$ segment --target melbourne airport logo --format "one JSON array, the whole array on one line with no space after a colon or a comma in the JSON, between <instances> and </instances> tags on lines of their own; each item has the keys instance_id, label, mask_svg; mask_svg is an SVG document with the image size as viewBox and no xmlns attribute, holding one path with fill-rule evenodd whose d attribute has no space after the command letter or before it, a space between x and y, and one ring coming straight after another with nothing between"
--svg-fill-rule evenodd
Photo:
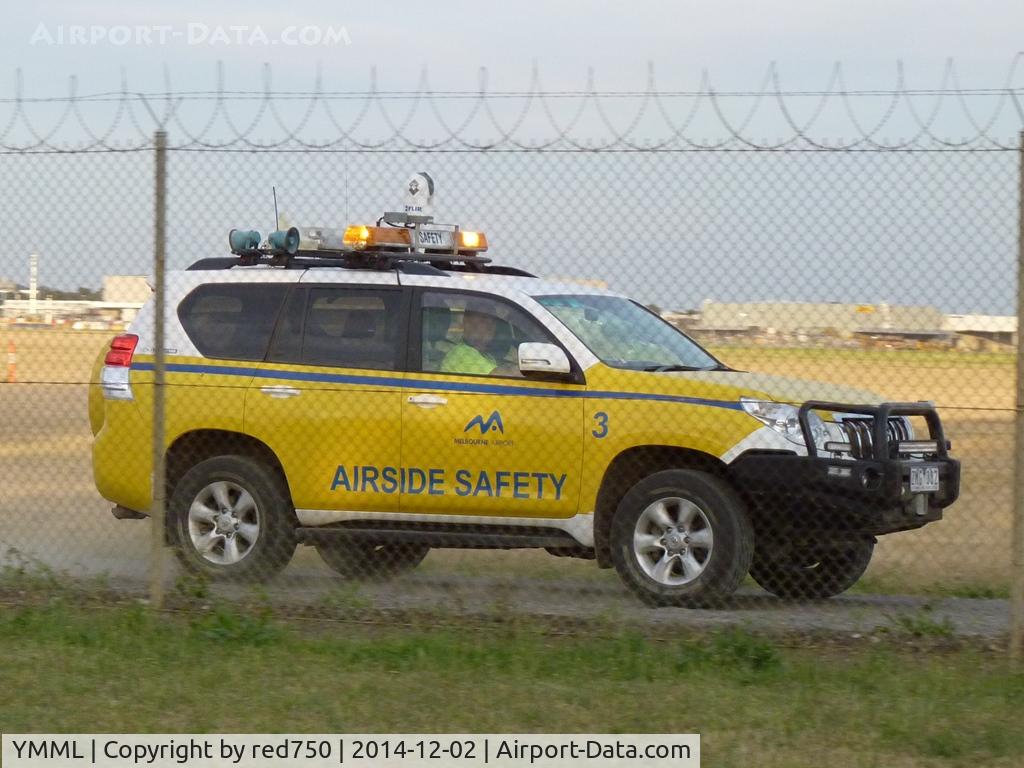
<instances>
[{"instance_id":1,"label":"melbourne airport logo","mask_svg":"<svg viewBox=\"0 0 1024 768\"><path fill-rule=\"evenodd\" d=\"M497 431L504 434L504 428L500 413L494 410L486 420L483 419L482 415L478 415L469 421L463 432L469 432L473 427L478 427L481 434L487 434L488 432Z\"/></svg>"},{"instance_id":2,"label":"melbourne airport logo","mask_svg":"<svg viewBox=\"0 0 1024 768\"><path fill-rule=\"evenodd\" d=\"M500 412L495 410L485 419L482 414L473 417L466 425L463 430L464 434L478 430L480 437L473 436L465 437L456 437L454 441L456 445L465 446L482 446L509 447L514 444L512 440L490 437L495 433L504 435L504 425Z\"/></svg>"}]
</instances>

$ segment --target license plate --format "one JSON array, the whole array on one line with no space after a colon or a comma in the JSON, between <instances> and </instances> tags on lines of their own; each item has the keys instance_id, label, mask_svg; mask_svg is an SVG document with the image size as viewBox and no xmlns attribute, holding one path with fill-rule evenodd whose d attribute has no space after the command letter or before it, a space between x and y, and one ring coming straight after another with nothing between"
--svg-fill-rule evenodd
<instances>
[{"instance_id":1,"label":"license plate","mask_svg":"<svg viewBox=\"0 0 1024 768\"><path fill-rule=\"evenodd\" d=\"M441 248L452 248L452 232L437 230L424 230L422 229L417 232L419 245L422 247Z\"/></svg>"},{"instance_id":2,"label":"license plate","mask_svg":"<svg viewBox=\"0 0 1024 768\"><path fill-rule=\"evenodd\" d=\"M923 466L912 466L910 469L910 491L913 493L924 492L933 492L939 490L939 466L930 465Z\"/></svg>"}]
</instances>

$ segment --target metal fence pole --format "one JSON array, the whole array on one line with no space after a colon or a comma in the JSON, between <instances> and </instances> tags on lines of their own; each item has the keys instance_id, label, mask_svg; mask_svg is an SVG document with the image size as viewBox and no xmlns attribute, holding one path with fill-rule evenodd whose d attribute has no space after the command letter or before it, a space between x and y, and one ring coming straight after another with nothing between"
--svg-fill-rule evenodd
<instances>
[{"instance_id":1,"label":"metal fence pole","mask_svg":"<svg viewBox=\"0 0 1024 768\"><path fill-rule=\"evenodd\" d=\"M165 323L165 267L166 245L166 170L167 132L160 130L155 135L154 293L154 362L152 432L152 489L150 575L149 593L151 607L158 609L162 607L164 598L164 586L165 470L164 451L165 429Z\"/></svg>"},{"instance_id":2,"label":"metal fence pole","mask_svg":"<svg viewBox=\"0 0 1024 768\"><path fill-rule=\"evenodd\" d=\"M1015 455L1013 536L1010 644L1009 648L1010 658L1015 664L1019 664L1024 653L1024 329L1020 320L1024 317L1024 130L1019 138L1018 215L1017 331L1016 405L1015 422Z\"/></svg>"}]
</instances>

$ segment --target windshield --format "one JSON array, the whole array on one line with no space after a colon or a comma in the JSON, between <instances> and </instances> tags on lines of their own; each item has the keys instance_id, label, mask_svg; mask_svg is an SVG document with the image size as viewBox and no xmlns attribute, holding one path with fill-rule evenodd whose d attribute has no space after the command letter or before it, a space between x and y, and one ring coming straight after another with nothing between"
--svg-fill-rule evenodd
<instances>
[{"instance_id":1,"label":"windshield","mask_svg":"<svg viewBox=\"0 0 1024 768\"><path fill-rule=\"evenodd\" d=\"M625 298L599 295L552 295L534 297L538 302L553 314L589 348L603 362L613 367L653 371L682 370L709 370L722 368L719 362L676 328L648 310Z\"/></svg>"}]
</instances>

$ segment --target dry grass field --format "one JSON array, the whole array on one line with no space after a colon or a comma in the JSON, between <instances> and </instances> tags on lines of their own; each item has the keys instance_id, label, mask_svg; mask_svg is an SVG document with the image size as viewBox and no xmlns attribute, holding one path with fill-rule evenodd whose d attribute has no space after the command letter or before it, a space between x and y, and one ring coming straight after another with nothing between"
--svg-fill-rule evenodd
<instances>
[{"instance_id":1,"label":"dry grass field","mask_svg":"<svg viewBox=\"0 0 1024 768\"><path fill-rule=\"evenodd\" d=\"M883 538L864 586L890 591L958 590L965 594L1001 592L1008 582L1014 365L1010 356L945 352L745 349L718 349L724 361L736 368L844 384L869 389L898 400L932 399L940 406L955 453L964 462L963 497L947 514L946 519L922 530ZM147 533L143 524L115 522L92 486L85 385L94 359L110 336L102 333L0 328L0 352L13 340L18 352L18 384L0 384L0 547L11 548L70 571L132 575L144 572ZM542 552L501 554L501 568L496 568L493 553L447 552L431 555L424 567L445 572L505 572L555 578L605 578L589 563L553 558ZM298 566L320 567L311 553L301 553Z\"/></svg>"}]
</instances>

